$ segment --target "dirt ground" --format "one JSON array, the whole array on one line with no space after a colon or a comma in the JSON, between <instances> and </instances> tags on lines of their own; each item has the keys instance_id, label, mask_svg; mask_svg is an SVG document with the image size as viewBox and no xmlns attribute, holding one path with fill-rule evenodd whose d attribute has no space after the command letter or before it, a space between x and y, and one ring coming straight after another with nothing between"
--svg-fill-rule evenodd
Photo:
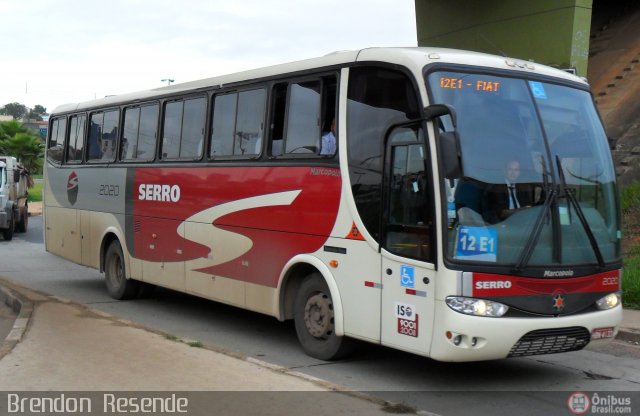
<instances>
[{"instance_id":1,"label":"dirt ground","mask_svg":"<svg viewBox=\"0 0 640 416\"><path fill-rule=\"evenodd\" d=\"M42 202L30 202L29 205L29 216L37 216L42 215Z\"/></svg>"}]
</instances>

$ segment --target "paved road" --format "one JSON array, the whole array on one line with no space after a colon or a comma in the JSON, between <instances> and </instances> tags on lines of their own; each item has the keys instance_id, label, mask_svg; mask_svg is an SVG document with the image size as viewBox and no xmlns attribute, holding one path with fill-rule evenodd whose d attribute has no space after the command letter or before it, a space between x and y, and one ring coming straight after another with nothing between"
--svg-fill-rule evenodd
<instances>
[{"instance_id":1,"label":"paved road","mask_svg":"<svg viewBox=\"0 0 640 416\"><path fill-rule=\"evenodd\" d=\"M306 373L355 390L370 391L389 400L404 402L418 409L449 415L482 414L557 414L556 400L549 400L555 394L564 403L571 392L580 391L640 392L640 349L616 343L603 351L582 351L571 353L476 363L440 363L424 358L372 345L363 345L351 359L330 363L309 358L300 351L292 323L281 323L273 318L162 289L158 290L152 299L116 302L107 296L101 275L97 271L73 264L45 252L42 244L41 217L33 217L30 222L29 232L24 235L17 234L12 242L0 241L0 274L27 287L70 299L182 338L198 340Z\"/></svg>"}]
</instances>

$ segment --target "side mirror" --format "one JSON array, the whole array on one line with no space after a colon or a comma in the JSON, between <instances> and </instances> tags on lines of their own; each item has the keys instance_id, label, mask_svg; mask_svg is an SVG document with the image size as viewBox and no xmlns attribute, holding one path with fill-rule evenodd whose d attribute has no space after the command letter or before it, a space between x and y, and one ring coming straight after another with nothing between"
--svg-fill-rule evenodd
<instances>
[{"instance_id":1,"label":"side mirror","mask_svg":"<svg viewBox=\"0 0 640 416\"><path fill-rule=\"evenodd\" d=\"M440 143L441 159L443 170L443 174L446 179L456 179L462 177L461 157L459 149L459 142L457 132L453 131L454 132L440 132Z\"/></svg>"},{"instance_id":2,"label":"side mirror","mask_svg":"<svg viewBox=\"0 0 640 416\"><path fill-rule=\"evenodd\" d=\"M13 171L14 177L14 182L17 183L19 182L20 178L20 171L16 169Z\"/></svg>"},{"instance_id":3,"label":"side mirror","mask_svg":"<svg viewBox=\"0 0 640 416\"><path fill-rule=\"evenodd\" d=\"M459 142L459 138L457 132L457 117L454 107L446 104L435 104L425 107L424 111L426 119L431 120L448 115L451 119L453 131L441 132L439 136L440 137L439 146L440 144L441 159L444 177L448 179L456 179L462 176L462 171L461 156Z\"/></svg>"},{"instance_id":4,"label":"side mirror","mask_svg":"<svg viewBox=\"0 0 640 416\"><path fill-rule=\"evenodd\" d=\"M435 104L425 107L424 112L426 120L432 120L436 118L448 115L451 117L452 124L454 129L457 127L457 118L455 110L452 106L445 104Z\"/></svg>"}]
</instances>

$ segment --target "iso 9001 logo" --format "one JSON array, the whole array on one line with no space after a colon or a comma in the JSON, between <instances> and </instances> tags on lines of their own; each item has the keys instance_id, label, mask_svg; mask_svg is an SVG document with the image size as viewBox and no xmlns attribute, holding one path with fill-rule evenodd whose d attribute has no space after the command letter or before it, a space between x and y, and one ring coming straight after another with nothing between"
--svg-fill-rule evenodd
<instances>
[{"instance_id":1,"label":"iso 9001 logo","mask_svg":"<svg viewBox=\"0 0 640 416\"><path fill-rule=\"evenodd\" d=\"M567 404L572 413L579 415L586 413L589 409L591 403L588 395L584 393L580 392L576 392L572 394L568 398Z\"/></svg>"}]
</instances>

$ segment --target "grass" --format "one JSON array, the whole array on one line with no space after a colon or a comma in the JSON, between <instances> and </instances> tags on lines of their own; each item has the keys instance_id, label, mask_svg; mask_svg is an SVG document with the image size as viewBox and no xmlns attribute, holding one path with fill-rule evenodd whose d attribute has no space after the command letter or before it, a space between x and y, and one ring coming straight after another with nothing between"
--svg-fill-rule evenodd
<instances>
[{"instance_id":1,"label":"grass","mask_svg":"<svg viewBox=\"0 0 640 416\"><path fill-rule=\"evenodd\" d=\"M42 193L43 183L35 183L33 187L28 190L29 194L28 197L28 201L31 202L37 202L42 201Z\"/></svg>"},{"instance_id":2,"label":"grass","mask_svg":"<svg viewBox=\"0 0 640 416\"><path fill-rule=\"evenodd\" d=\"M200 341L191 341L187 343L189 346L197 348L203 348L204 346L204 344Z\"/></svg>"},{"instance_id":3,"label":"grass","mask_svg":"<svg viewBox=\"0 0 640 416\"><path fill-rule=\"evenodd\" d=\"M629 308L640 309L640 182L636 182L623 188L620 193L621 209L622 207L624 266L622 286L623 290L623 303L624 307Z\"/></svg>"},{"instance_id":4,"label":"grass","mask_svg":"<svg viewBox=\"0 0 640 416\"><path fill-rule=\"evenodd\" d=\"M623 288L623 305L628 308L640 309L640 245L636 245L632 251L625 257L622 286Z\"/></svg>"},{"instance_id":5,"label":"grass","mask_svg":"<svg viewBox=\"0 0 640 416\"><path fill-rule=\"evenodd\" d=\"M635 182L623 188L620 193L620 200L623 213L627 214L631 212L640 208L640 182Z\"/></svg>"}]
</instances>

